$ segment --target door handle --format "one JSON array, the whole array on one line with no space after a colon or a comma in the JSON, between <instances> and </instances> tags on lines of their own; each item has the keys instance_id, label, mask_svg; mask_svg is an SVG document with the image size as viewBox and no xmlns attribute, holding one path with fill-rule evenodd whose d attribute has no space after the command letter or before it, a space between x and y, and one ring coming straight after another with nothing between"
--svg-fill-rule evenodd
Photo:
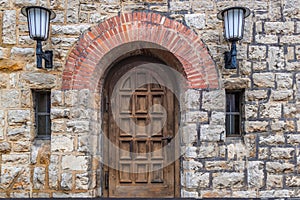
<instances>
[{"instance_id":1,"label":"door handle","mask_svg":"<svg viewBox=\"0 0 300 200\"><path fill-rule=\"evenodd\" d=\"M161 138L164 142L164 140L167 141L168 145L170 143L173 138L173 136L169 136L168 134L168 136Z\"/></svg>"}]
</instances>

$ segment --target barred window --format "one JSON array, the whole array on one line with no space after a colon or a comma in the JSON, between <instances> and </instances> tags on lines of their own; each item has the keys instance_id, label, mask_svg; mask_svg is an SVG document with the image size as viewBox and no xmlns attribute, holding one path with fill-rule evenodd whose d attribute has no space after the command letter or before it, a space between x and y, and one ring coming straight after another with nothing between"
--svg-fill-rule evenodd
<instances>
[{"instance_id":1,"label":"barred window","mask_svg":"<svg viewBox=\"0 0 300 200\"><path fill-rule=\"evenodd\" d=\"M242 125L241 127L242 121L242 109L243 91L226 91L226 135L229 136L240 136L242 133Z\"/></svg>"},{"instance_id":2,"label":"barred window","mask_svg":"<svg viewBox=\"0 0 300 200\"><path fill-rule=\"evenodd\" d=\"M33 92L34 103L35 109L35 123L36 127L35 131L36 133L36 137L40 139L50 139L51 133L51 125L50 114L51 96L51 92L49 91L39 91L39 90Z\"/></svg>"}]
</instances>

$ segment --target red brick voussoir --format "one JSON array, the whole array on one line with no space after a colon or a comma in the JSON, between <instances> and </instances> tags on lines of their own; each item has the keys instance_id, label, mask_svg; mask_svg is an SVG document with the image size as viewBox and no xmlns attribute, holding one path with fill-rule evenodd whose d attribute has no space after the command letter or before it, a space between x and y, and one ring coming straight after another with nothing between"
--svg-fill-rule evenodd
<instances>
[{"instance_id":1,"label":"red brick voussoir","mask_svg":"<svg viewBox=\"0 0 300 200\"><path fill-rule=\"evenodd\" d=\"M62 90L77 89L85 89L96 90L99 80L95 80L96 75L100 75L99 70L103 70L99 64L109 52L121 45L139 41L149 42L157 45L172 53L181 63L184 71L189 83L190 88L205 89L215 89L219 88L219 76L216 66L209 53L207 48L196 34L188 27L183 24L160 14L151 12L135 12L131 13L123 13L108 19L91 28L82 35L68 56L62 78Z\"/></svg>"}]
</instances>

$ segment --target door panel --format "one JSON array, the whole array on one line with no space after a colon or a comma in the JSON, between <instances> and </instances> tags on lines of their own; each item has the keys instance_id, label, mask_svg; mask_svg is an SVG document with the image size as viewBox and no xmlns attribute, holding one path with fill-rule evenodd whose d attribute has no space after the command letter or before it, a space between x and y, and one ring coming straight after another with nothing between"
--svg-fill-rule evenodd
<instances>
[{"instance_id":1,"label":"door panel","mask_svg":"<svg viewBox=\"0 0 300 200\"><path fill-rule=\"evenodd\" d=\"M107 196L112 197L175 197L175 182L179 179L175 177L175 162L171 162L174 157L174 145L170 143L171 139L175 136L176 128L176 102L173 93L163 86L163 81L159 74L148 70L138 68L141 62L133 62L123 66L121 72L115 73L111 78L112 81L108 84L108 95L111 103L109 107L107 136L111 142L117 147L108 146L108 157L110 165L107 168L109 175L109 187L107 192ZM112 95L117 88L116 95ZM116 80L120 80L117 85Z\"/></svg>"}]
</instances>

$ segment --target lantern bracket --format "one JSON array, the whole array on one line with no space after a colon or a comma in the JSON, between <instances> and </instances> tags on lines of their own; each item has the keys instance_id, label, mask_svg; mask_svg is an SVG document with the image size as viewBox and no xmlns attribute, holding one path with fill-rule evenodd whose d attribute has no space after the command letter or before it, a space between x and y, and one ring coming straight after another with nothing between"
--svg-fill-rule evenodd
<instances>
[{"instance_id":1,"label":"lantern bracket","mask_svg":"<svg viewBox=\"0 0 300 200\"><path fill-rule=\"evenodd\" d=\"M53 51L48 50L44 52L42 49L42 45L41 40L37 40L36 53L37 64L37 68L42 68L42 59L46 60L45 61L45 67L46 69L50 69L53 68Z\"/></svg>"},{"instance_id":2,"label":"lantern bracket","mask_svg":"<svg viewBox=\"0 0 300 200\"><path fill-rule=\"evenodd\" d=\"M232 41L232 44L230 52L228 51L227 50L224 54L225 65L225 69L236 69L237 67L237 60L236 58L237 54L236 45L236 41Z\"/></svg>"}]
</instances>

